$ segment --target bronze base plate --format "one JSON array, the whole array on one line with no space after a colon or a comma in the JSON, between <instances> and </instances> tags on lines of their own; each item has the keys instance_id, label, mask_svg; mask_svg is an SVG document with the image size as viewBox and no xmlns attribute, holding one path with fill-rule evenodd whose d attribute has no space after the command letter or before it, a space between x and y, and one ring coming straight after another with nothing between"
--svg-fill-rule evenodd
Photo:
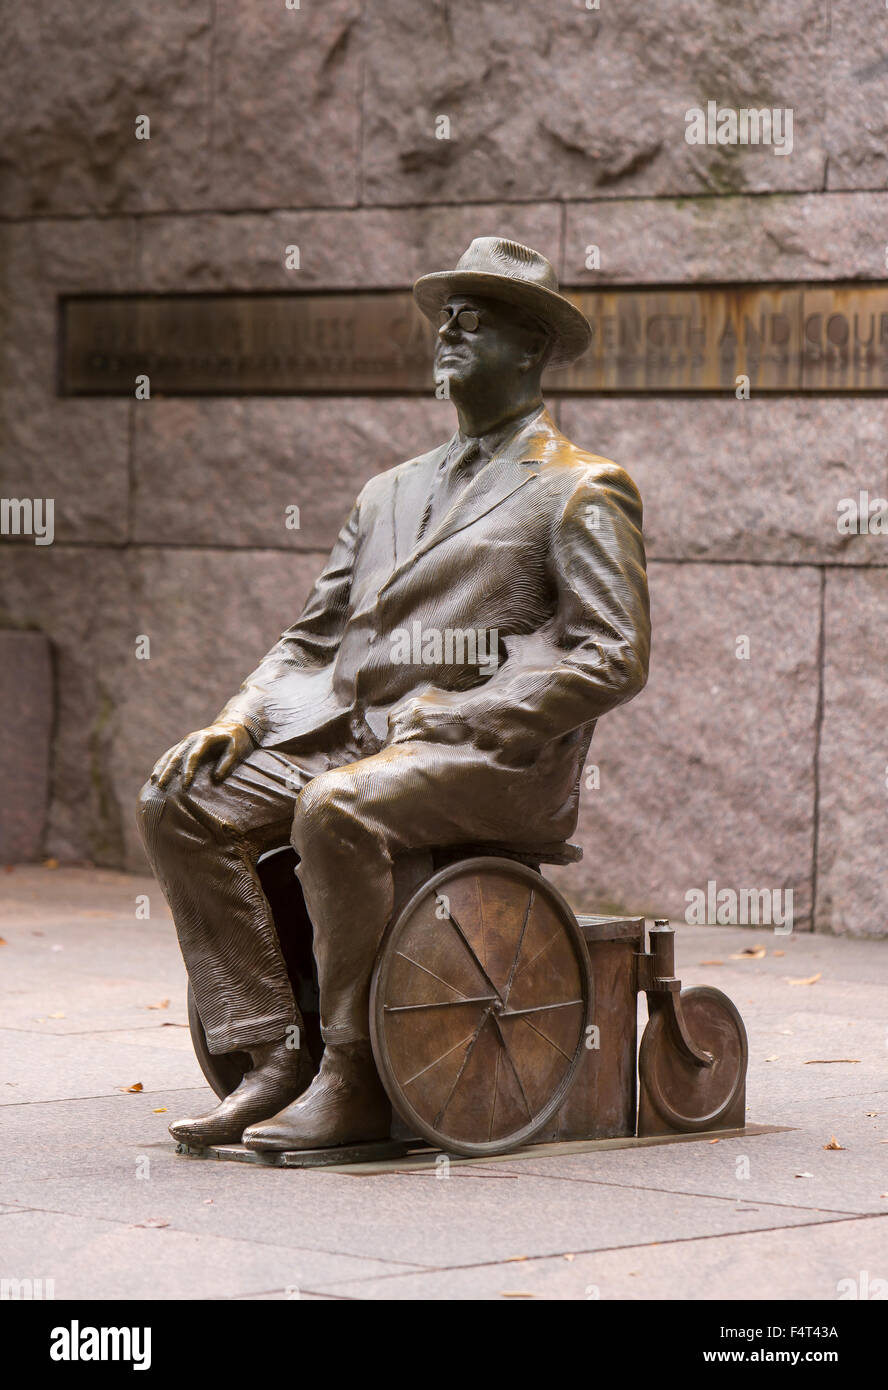
<instances>
[{"instance_id":1,"label":"bronze base plate","mask_svg":"<svg viewBox=\"0 0 888 1390\"><path fill-rule=\"evenodd\" d=\"M250 1150L241 1145L223 1145L200 1148L181 1144L176 1144L176 1152L191 1158L223 1160L265 1166L292 1168L320 1167L383 1161L403 1158L417 1148L419 1141L410 1142L383 1140L314 1150L265 1152Z\"/></svg>"},{"instance_id":2,"label":"bronze base plate","mask_svg":"<svg viewBox=\"0 0 888 1390\"><path fill-rule=\"evenodd\" d=\"M434 1176L440 1151L424 1145L421 1140L401 1141L388 1140L335 1148L300 1151L259 1153L237 1145L213 1146L200 1149L177 1143L175 1152L191 1158L220 1160L286 1168L335 1167L343 1174L366 1176L387 1172L429 1172ZM749 1123L743 1127L708 1132L532 1143L507 1153L479 1158L448 1155L450 1164L468 1166L525 1159L677 1143L704 1142L788 1131L789 1127Z\"/></svg>"}]
</instances>

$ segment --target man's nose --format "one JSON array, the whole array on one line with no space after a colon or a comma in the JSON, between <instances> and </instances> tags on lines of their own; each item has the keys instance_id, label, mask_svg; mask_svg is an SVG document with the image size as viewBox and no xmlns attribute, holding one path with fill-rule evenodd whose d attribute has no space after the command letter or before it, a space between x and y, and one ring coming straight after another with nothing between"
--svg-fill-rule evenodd
<instances>
[{"instance_id":1,"label":"man's nose","mask_svg":"<svg viewBox=\"0 0 888 1390\"><path fill-rule=\"evenodd\" d=\"M438 329L438 336L443 341L451 341L461 336L457 318L454 313L447 321L440 325Z\"/></svg>"}]
</instances>

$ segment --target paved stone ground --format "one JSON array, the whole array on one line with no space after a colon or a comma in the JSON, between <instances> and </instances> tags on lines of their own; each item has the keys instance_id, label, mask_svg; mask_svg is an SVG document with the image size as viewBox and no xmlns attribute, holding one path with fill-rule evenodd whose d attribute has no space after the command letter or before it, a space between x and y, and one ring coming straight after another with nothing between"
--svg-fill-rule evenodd
<instances>
[{"instance_id":1,"label":"paved stone ground","mask_svg":"<svg viewBox=\"0 0 888 1390\"><path fill-rule=\"evenodd\" d=\"M0 1276L55 1279L56 1298L244 1298L452 1299L521 1296L562 1299L837 1299L840 1280L888 1279L888 943L727 928L679 928L678 969L685 983L714 982L735 998L750 1034L749 1120L789 1130L740 1138L451 1166L447 1181L425 1171L365 1175L259 1168L178 1157L165 1128L170 1119L211 1102L191 1050L185 1012L185 977L166 908L153 882L122 874L72 868L19 867L0 874L2 991L0 1102ZM139 894L149 895L151 920L135 917ZM763 958L732 958L755 945L767 948Z\"/></svg>"}]
</instances>

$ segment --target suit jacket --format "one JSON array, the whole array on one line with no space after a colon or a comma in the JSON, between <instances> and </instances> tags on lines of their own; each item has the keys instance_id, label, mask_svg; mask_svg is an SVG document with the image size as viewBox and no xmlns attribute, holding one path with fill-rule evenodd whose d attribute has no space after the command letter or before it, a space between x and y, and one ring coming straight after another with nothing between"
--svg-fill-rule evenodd
<instances>
[{"instance_id":1,"label":"suit jacket","mask_svg":"<svg viewBox=\"0 0 888 1390\"><path fill-rule=\"evenodd\" d=\"M368 756L385 745L388 714L414 697L450 712L464 739L519 767L538 768L541 815L549 803L564 808L564 787L573 787L574 814L583 761L597 717L639 692L647 679L650 635L641 499L622 468L569 442L543 408L501 444L448 514L416 544L417 526L448 443L372 478L363 488L299 619L288 628L219 716L243 720L259 744L279 749L360 747ZM437 657L434 634L496 631L497 665L455 659L458 647ZM419 665L403 660L405 632L415 658L418 638L427 656Z\"/></svg>"}]
</instances>

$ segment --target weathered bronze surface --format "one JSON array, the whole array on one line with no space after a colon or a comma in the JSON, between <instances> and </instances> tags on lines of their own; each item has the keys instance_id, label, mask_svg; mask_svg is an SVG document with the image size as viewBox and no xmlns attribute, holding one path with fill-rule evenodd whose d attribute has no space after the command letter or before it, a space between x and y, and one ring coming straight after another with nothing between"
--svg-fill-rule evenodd
<instances>
[{"instance_id":1,"label":"weathered bronze surface","mask_svg":"<svg viewBox=\"0 0 888 1390\"><path fill-rule=\"evenodd\" d=\"M392 925L382 945L371 994L370 1019L375 1057L392 1104L427 1142L449 1151L478 1156L526 1142L540 1132L567 1094L584 1052L592 1002L587 953L573 913L557 892L533 870L509 860L492 857L465 860L439 872L423 886Z\"/></svg>"},{"instance_id":2,"label":"weathered bronze surface","mask_svg":"<svg viewBox=\"0 0 888 1390\"><path fill-rule=\"evenodd\" d=\"M562 437L541 402L543 366L568 366L587 346L592 332L584 315L559 293L552 266L534 250L494 237L473 241L455 269L422 277L413 289L421 312L438 325L433 371L457 410L458 430L450 440L366 483L302 612L210 725L187 736L159 759L140 797L139 818L146 848L171 907L189 976L191 1022L201 1063L222 1101L211 1113L171 1124L171 1135L187 1149L237 1145L256 1153L312 1152L414 1137L466 1154L502 1152L542 1132L563 1106L587 1052L596 941L586 944L574 913L539 873L541 862L569 862L585 755L598 717L636 694L646 681L650 632L640 497L625 471ZM669 993L664 1047L653 1045L661 1091L676 1074L673 1057L714 1068L684 1027L667 937L662 932L647 956L625 951L608 961L613 998L626 1007L640 982L654 1000ZM603 1079L613 1124L620 1123L613 1090L630 1091L626 1028ZM286 891L292 856L267 854L289 841L298 859L299 890ZM588 1077L574 1125L595 1129Z\"/></svg>"},{"instance_id":3,"label":"weathered bronze surface","mask_svg":"<svg viewBox=\"0 0 888 1390\"><path fill-rule=\"evenodd\" d=\"M743 1125L745 1118L745 1088L748 1048L744 1023L733 1002L721 991L708 985L683 990L674 972L674 933L667 922L656 922L649 935L649 952L638 956L637 986L647 992L649 1020L644 1033L638 1059L639 1087L638 1132L640 1136L733 1129Z\"/></svg>"},{"instance_id":4,"label":"weathered bronze surface","mask_svg":"<svg viewBox=\"0 0 888 1390\"><path fill-rule=\"evenodd\" d=\"M337 292L76 296L61 301L60 389L63 394L132 395L137 374L150 376L152 394L413 394L431 391L434 330L405 290ZM592 325L591 349L571 365L546 371L547 387L553 392L722 392L734 389L736 375L748 374L753 390L775 392L888 391L888 287L881 283L809 284L585 289L568 293Z\"/></svg>"},{"instance_id":5,"label":"weathered bronze surface","mask_svg":"<svg viewBox=\"0 0 888 1390\"><path fill-rule=\"evenodd\" d=\"M645 948L644 918L620 918L580 915L577 919L587 948L594 993L594 1035L588 1038L574 1082L554 1118L554 1126L540 1137L561 1141L585 1138L604 1139L634 1135L636 1126L637 991L636 956Z\"/></svg>"}]
</instances>

